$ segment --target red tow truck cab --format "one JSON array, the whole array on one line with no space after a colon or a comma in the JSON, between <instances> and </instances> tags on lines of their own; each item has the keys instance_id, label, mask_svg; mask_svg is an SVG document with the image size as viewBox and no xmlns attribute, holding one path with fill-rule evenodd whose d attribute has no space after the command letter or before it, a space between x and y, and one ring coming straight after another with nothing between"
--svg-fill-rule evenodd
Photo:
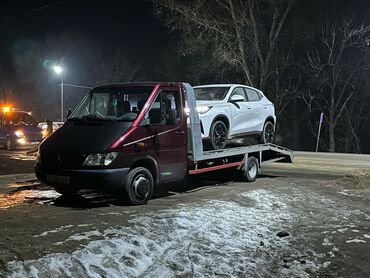
<instances>
[{"instance_id":1,"label":"red tow truck cab","mask_svg":"<svg viewBox=\"0 0 370 278\"><path fill-rule=\"evenodd\" d=\"M116 190L129 204L144 204L149 200L156 185L181 180L190 175L232 167L239 167L248 181L254 180L260 167L266 162L278 160L292 162L292 151L270 144L233 148L215 151L203 151L199 119L196 107L194 92L191 86L186 83L144 82L106 85L97 87L87 94L62 127L45 140L40 146L35 172L39 180L54 187L58 192L65 195L74 194L83 188L99 188L103 190ZM185 112L185 107L189 109L189 117Z\"/></svg>"}]
</instances>

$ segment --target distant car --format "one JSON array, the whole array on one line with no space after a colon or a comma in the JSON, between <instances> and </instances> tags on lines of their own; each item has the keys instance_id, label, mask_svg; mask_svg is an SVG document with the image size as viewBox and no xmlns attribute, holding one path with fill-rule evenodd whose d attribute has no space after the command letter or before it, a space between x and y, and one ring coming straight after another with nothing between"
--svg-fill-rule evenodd
<instances>
[{"instance_id":1,"label":"distant car","mask_svg":"<svg viewBox=\"0 0 370 278\"><path fill-rule=\"evenodd\" d=\"M9 150L12 150L18 147L25 147L36 146L43 140L42 131L37 125L36 121L28 112L22 111L10 110L0 110L0 145Z\"/></svg>"},{"instance_id":2,"label":"distant car","mask_svg":"<svg viewBox=\"0 0 370 278\"><path fill-rule=\"evenodd\" d=\"M220 149L225 148L228 139L241 138L252 136L258 136L261 143L273 143L276 120L274 105L266 97L260 90L248 86L235 84L218 84L214 85L206 85L194 87L197 109L200 117L201 125L202 138L209 141L212 149Z\"/></svg>"}]
</instances>

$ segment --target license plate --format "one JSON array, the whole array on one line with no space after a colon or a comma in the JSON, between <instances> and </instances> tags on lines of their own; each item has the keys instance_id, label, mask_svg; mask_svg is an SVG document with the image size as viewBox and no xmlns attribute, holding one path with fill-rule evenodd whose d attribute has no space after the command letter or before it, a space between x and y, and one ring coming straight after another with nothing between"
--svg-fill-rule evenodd
<instances>
[{"instance_id":1,"label":"license plate","mask_svg":"<svg viewBox=\"0 0 370 278\"><path fill-rule=\"evenodd\" d=\"M29 144L34 145L36 145L40 143L38 142L32 142Z\"/></svg>"},{"instance_id":2,"label":"license plate","mask_svg":"<svg viewBox=\"0 0 370 278\"><path fill-rule=\"evenodd\" d=\"M47 181L55 183L64 184L69 184L70 178L69 176L52 175L47 175Z\"/></svg>"}]
</instances>

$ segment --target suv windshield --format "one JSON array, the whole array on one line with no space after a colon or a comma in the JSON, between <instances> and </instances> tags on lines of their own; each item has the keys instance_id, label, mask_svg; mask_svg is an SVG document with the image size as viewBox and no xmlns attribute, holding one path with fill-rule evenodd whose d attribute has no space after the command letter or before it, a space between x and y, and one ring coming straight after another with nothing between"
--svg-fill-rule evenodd
<instances>
[{"instance_id":1,"label":"suv windshield","mask_svg":"<svg viewBox=\"0 0 370 278\"><path fill-rule=\"evenodd\" d=\"M198 100L215 100L213 101L223 100L225 97L230 87L205 87L201 88L194 88L195 95L195 99Z\"/></svg>"},{"instance_id":2,"label":"suv windshield","mask_svg":"<svg viewBox=\"0 0 370 278\"><path fill-rule=\"evenodd\" d=\"M69 119L102 120L133 121L136 119L154 88L153 86L141 86L129 87L121 86L123 87L99 88L95 89L86 97L85 97Z\"/></svg>"},{"instance_id":3,"label":"suv windshield","mask_svg":"<svg viewBox=\"0 0 370 278\"><path fill-rule=\"evenodd\" d=\"M9 113L4 113L3 120L3 124L6 125L28 125L26 126L36 125L37 123L35 119L27 113L25 112L7 112Z\"/></svg>"}]
</instances>

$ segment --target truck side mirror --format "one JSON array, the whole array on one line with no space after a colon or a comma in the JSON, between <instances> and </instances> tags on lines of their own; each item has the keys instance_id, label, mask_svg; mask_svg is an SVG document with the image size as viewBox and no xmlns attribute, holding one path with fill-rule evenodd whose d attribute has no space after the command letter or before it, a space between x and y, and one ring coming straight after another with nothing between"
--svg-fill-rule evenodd
<instances>
[{"instance_id":1,"label":"truck side mirror","mask_svg":"<svg viewBox=\"0 0 370 278\"><path fill-rule=\"evenodd\" d=\"M67 119L71 116L72 112L71 108L70 110L69 108L67 111Z\"/></svg>"},{"instance_id":2,"label":"truck side mirror","mask_svg":"<svg viewBox=\"0 0 370 278\"><path fill-rule=\"evenodd\" d=\"M167 124L170 125L175 125L176 123L177 114L177 110L173 109L171 109L168 111L168 115Z\"/></svg>"}]
</instances>

